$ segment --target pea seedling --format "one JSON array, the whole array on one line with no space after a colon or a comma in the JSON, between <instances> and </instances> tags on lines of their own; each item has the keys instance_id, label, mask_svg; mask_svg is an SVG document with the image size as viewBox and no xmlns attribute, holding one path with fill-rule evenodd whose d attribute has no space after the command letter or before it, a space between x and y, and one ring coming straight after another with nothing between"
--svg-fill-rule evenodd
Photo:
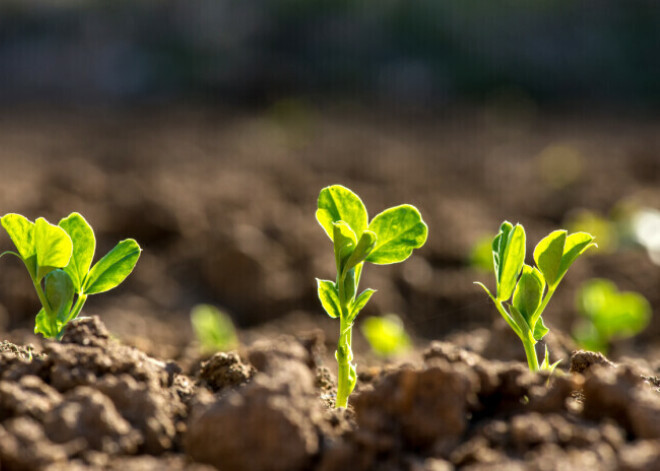
<instances>
[{"instance_id":1,"label":"pea seedling","mask_svg":"<svg viewBox=\"0 0 660 471\"><path fill-rule=\"evenodd\" d=\"M571 264L589 248L595 245L593 236L584 232L569 233L565 230L554 231L540 241L534 250L533 256L536 263L536 268L524 263L526 251L526 238L523 226L505 221L493 241L492 248L496 285L496 295L492 294L482 283L477 282L487 293L504 319L521 340L526 354L528 365L531 371L546 370L553 371L559 362L550 365L548 351L546 346L544 359L540 367L534 345L549 332L543 321L542 315L548 303Z\"/></svg>"},{"instance_id":2,"label":"pea seedling","mask_svg":"<svg viewBox=\"0 0 660 471\"><path fill-rule=\"evenodd\" d=\"M214 306L206 304L200 304L192 308L190 315L191 321L194 332L203 353L214 353L220 351L228 351L237 348L239 343L234 325L230 316Z\"/></svg>"},{"instance_id":3,"label":"pea seedling","mask_svg":"<svg viewBox=\"0 0 660 471\"><path fill-rule=\"evenodd\" d=\"M427 239L428 229L417 209L410 205L402 205L390 208L378 214L369 222L366 208L360 198L350 190L340 185L334 185L322 189L318 198L317 220L333 242L337 275L335 281L317 279L318 287L318 296L324 309L329 316L340 320L340 331L337 350L335 354L338 365L338 384L336 407L347 407L348 399L357 381L356 364L352 363L353 357L351 346L353 325L357 315L365 306L375 291L367 288L358 295L358 287L364 263L389 264L401 262L407 259L415 248L421 247Z\"/></svg>"},{"instance_id":4,"label":"pea seedling","mask_svg":"<svg viewBox=\"0 0 660 471\"><path fill-rule=\"evenodd\" d=\"M404 327L403 321L395 314L387 314L384 316L371 316L364 320L361 325L361 331L374 353L384 358L387 358L404 352L410 348L411 340Z\"/></svg>"},{"instance_id":5,"label":"pea seedling","mask_svg":"<svg viewBox=\"0 0 660 471\"><path fill-rule=\"evenodd\" d=\"M612 340L632 337L643 330L650 322L652 310L649 301L642 295L635 292L620 292L612 282L604 279L593 279L584 283L580 288L577 294L577 302L579 311L583 318L573 331L573 335L582 348L606 353Z\"/></svg>"},{"instance_id":6,"label":"pea seedling","mask_svg":"<svg viewBox=\"0 0 660 471\"><path fill-rule=\"evenodd\" d=\"M95 250L96 242L93 230L81 215L74 212L55 225L39 217L34 223L21 215L12 213L4 215L0 220L18 251L6 251L0 255L11 254L21 259L26 266L42 306L36 317L35 326L35 333L42 333L44 337L61 339L65 325L79 315L89 295L105 292L116 287L133 271L142 250L134 239L127 239L120 242L91 268L91 264Z\"/></svg>"}]
</instances>

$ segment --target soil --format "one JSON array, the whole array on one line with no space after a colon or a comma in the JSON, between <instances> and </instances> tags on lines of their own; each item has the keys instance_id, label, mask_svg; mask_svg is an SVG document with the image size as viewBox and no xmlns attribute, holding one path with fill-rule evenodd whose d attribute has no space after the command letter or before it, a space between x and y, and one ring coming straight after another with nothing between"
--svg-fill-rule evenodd
<instances>
[{"instance_id":1,"label":"soil","mask_svg":"<svg viewBox=\"0 0 660 471\"><path fill-rule=\"evenodd\" d=\"M392 121L361 111L306 112L304 122L269 114L220 116L215 112L179 109L159 114L144 112L96 114L22 110L0 122L0 210L56 220L74 210L83 213L96 230L101 253L122 237L135 237L145 249L135 273L116 291L89 299L81 318L70 324L61 342L47 341L31 333L37 301L20 263L3 257L0 277L0 387L0 471L9 470L348 470L660 470L660 319L656 315L645 332L633 340L616 342L607 356L578 350L569 334L576 311L573 298L580 283L594 275L611 279L622 289L642 292L657 312L660 305L660 270L639 247L622 243L614 252L600 251L575 263L545 314L551 360L563 360L554 375L528 373L521 346L472 280L491 282L492 275L469 266L469 248L482 235L492 233L505 218L524 223L531 241L559 226L578 208L610 214L633 204L660 208L657 122L596 117L513 115L497 110L463 112L455 119ZM362 316L397 311L412 335L414 348L392 360L374 357L356 328L355 353L358 363L358 383L347 410L334 410L336 322L321 313L313 279L332 277L331 247L312 217L319 188L338 182L357 190L372 213L403 201L418 205L431 229L428 244L404 264L365 269L363 285L379 289ZM205 356L193 338L187 312L199 302L215 303L230 313L239 327L240 348ZM550 179L545 155L565 148L582 169L560 185Z\"/></svg>"}]
</instances>

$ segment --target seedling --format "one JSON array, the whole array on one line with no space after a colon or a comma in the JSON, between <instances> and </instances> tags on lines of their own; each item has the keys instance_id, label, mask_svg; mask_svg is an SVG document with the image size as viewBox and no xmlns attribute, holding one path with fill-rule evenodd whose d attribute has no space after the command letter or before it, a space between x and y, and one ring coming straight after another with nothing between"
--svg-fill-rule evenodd
<instances>
[{"instance_id":1,"label":"seedling","mask_svg":"<svg viewBox=\"0 0 660 471\"><path fill-rule=\"evenodd\" d=\"M116 287L133 271L142 250L134 239L127 239L120 242L91 268L91 264L95 250L96 242L93 230L81 215L74 212L54 226L42 217L33 222L21 215L10 213L2 217L0 221L16 247L17 251L6 251L0 255L11 254L21 259L26 266L42 306L36 317L35 326L35 333L42 333L44 337L61 339L65 325L79 315L86 301L88 296L104 292Z\"/></svg>"},{"instance_id":2,"label":"seedling","mask_svg":"<svg viewBox=\"0 0 660 471\"><path fill-rule=\"evenodd\" d=\"M521 340L526 354L528 364L531 371L546 370L553 371L558 363L550 364L546 345L544 361L539 365L535 346L549 331L543 321L542 315L549 301L572 263L589 248L595 245L593 236L584 232L569 233L565 230L554 231L540 241L534 250L533 256L536 263L536 268L524 263L526 251L526 238L523 226L505 221L493 241L492 250L496 283L496 294L494 295L481 283L477 282L487 293L504 319Z\"/></svg>"},{"instance_id":3,"label":"seedling","mask_svg":"<svg viewBox=\"0 0 660 471\"><path fill-rule=\"evenodd\" d=\"M578 323L573 332L574 337L581 347L590 350L606 353L612 340L632 337L643 330L650 323L651 313L651 306L645 297L635 292L620 292L612 282L602 279L593 279L583 284L579 290L577 296L578 308L583 317L582 322Z\"/></svg>"},{"instance_id":4,"label":"seedling","mask_svg":"<svg viewBox=\"0 0 660 471\"><path fill-rule=\"evenodd\" d=\"M211 305L203 304L194 307L191 312L190 317L194 332L200 344L201 350L205 353L230 350L238 347L238 341L234 325L231 319L228 315Z\"/></svg>"},{"instance_id":5,"label":"seedling","mask_svg":"<svg viewBox=\"0 0 660 471\"><path fill-rule=\"evenodd\" d=\"M333 242L337 275L335 281L317 279L319 300L329 317L340 319L340 331L337 350L335 355L338 363L338 384L336 407L347 407L348 398L355 386L357 377L351 346L353 325L356 317L365 306L375 291L368 288L358 294L358 287L364 263L389 264L401 262L407 259L415 248L421 247L427 239L428 229L417 209L410 205L402 205L390 208L377 215L369 222L366 208L360 198L350 190L340 185L332 185L321 190L318 200L317 220Z\"/></svg>"},{"instance_id":6,"label":"seedling","mask_svg":"<svg viewBox=\"0 0 660 471\"><path fill-rule=\"evenodd\" d=\"M411 342L410 338L405 330L402 320L395 314L388 314L384 316L376 316L368 317L361 325L361 331L369 344L373 352L382 357L387 358L405 351L410 347Z\"/></svg>"}]
</instances>

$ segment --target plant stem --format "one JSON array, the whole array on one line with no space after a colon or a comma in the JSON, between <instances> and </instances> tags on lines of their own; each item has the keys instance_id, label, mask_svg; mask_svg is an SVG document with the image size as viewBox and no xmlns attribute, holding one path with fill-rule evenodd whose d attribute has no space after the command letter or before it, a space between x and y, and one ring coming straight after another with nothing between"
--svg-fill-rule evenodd
<instances>
[{"instance_id":1,"label":"plant stem","mask_svg":"<svg viewBox=\"0 0 660 471\"><path fill-rule=\"evenodd\" d=\"M349 396L352 391L350 379L350 363L352 356L350 343L351 331L350 327L346 325L346 316L342 313L340 324L340 333L336 355L338 366L338 382L335 408L346 408Z\"/></svg>"},{"instance_id":2,"label":"plant stem","mask_svg":"<svg viewBox=\"0 0 660 471\"><path fill-rule=\"evenodd\" d=\"M53 315L51 307L46 297L40 282L39 282L34 279L32 281L42 306L46 313L50 323L52 331L56 331L56 320Z\"/></svg>"},{"instance_id":3,"label":"plant stem","mask_svg":"<svg viewBox=\"0 0 660 471\"><path fill-rule=\"evenodd\" d=\"M530 371L534 372L539 370L539 365L537 355L535 348L535 344L527 340L522 341L527 359L528 364Z\"/></svg>"},{"instance_id":4,"label":"plant stem","mask_svg":"<svg viewBox=\"0 0 660 471\"><path fill-rule=\"evenodd\" d=\"M82 294L79 294L75 304L73 307L71 312L68 317L67 322L77 318L77 317L80 313L86 301L87 297L87 295L80 293Z\"/></svg>"},{"instance_id":5,"label":"plant stem","mask_svg":"<svg viewBox=\"0 0 660 471\"><path fill-rule=\"evenodd\" d=\"M340 318L340 332L336 354L336 359L338 363L337 393L335 405L336 408L346 408L348 404L348 399L355 386L355 371L354 367L351 363L353 358L352 349L352 321L349 317L349 307L355 298L355 294L349 299L346 298L346 293L345 284L347 273L340 273L337 279L338 295L341 309ZM354 281L356 286L359 282L359 273ZM357 292L357 289L353 289L352 292Z\"/></svg>"}]
</instances>

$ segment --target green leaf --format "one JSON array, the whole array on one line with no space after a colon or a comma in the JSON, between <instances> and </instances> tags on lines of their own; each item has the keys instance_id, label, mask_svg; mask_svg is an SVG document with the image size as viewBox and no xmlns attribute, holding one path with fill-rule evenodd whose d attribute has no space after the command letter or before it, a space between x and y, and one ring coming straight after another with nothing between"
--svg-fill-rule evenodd
<instances>
[{"instance_id":1,"label":"green leaf","mask_svg":"<svg viewBox=\"0 0 660 471\"><path fill-rule=\"evenodd\" d=\"M525 264L522 269L522 273L514 292L512 302L515 307L523 315L530 327L534 327L532 319L534 314L541 303L544 286L543 278L541 274L537 269Z\"/></svg>"},{"instance_id":2,"label":"green leaf","mask_svg":"<svg viewBox=\"0 0 660 471\"><path fill-rule=\"evenodd\" d=\"M549 330L545 325L543 320L542 317L539 317L536 322L536 323L534 327L533 336L535 340L540 341L549 331Z\"/></svg>"},{"instance_id":3,"label":"green leaf","mask_svg":"<svg viewBox=\"0 0 660 471\"><path fill-rule=\"evenodd\" d=\"M83 282L90 269L96 246L96 242L93 230L81 214L74 212L59 222L59 226L65 230L71 239L73 244L73 251L69 263L64 269L69 275L74 286L76 292L81 292Z\"/></svg>"},{"instance_id":4,"label":"green leaf","mask_svg":"<svg viewBox=\"0 0 660 471\"><path fill-rule=\"evenodd\" d=\"M37 281L40 281L45 275L58 268L63 268L67 266L71 257L73 249L72 242L68 234L61 227L51 224L43 218L38 218L35 222L34 231L34 235L37 270Z\"/></svg>"},{"instance_id":5,"label":"green leaf","mask_svg":"<svg viewBox=\"0 0 660 471\"><path fill-rule=\"evenodd\" d=\"M201 304L194 307L191 311L191 323L196 336L200 344L201 348L204 352L227 351L238 347L238 340L233 322L232 323L231 317L214 306L205 304Z\"/></svg>"},{"instance_id":6,"label":"green leaf","mask_svg":"<svg viewBox=\"0 0 660 471\"><path fill-rule=\"evenodd\" d=\"M51 272L46 276L44 281L45 289L45 294L53 314L63 325L68 321L68 316L73 304L73 299L75 292L73 283L68 274L63 269L58 269Z\"/></svg>"},{"instance_id":7,"label":"green leaf","mask_svg":"<svg viewBox=\"0 0 660 471\"><path fill-rule=\"evenodd\" d=\"M555 286L560 281L560 268L564 252L564 248L567 238L567 231L563 230L558 230L552 232L538 243L534 250L533 256L537 266L543 274L545 279L549 286Z\"/></svg>"},{"instance_id":8,"label":"green leaf","mask_svg":"<svg viewBox=\"0 0 660 471\"><path fill-rule=\"evenodd\" d=\"M100 260L94 265L88 274L84 283L83 290L84 294L89 295L104 292L114 288L120 284L133 270L140 256L141 250L137 242L133 239L127 239L120 242Z\"/></svg>"},{"instance_id":9,"label":"green leaf","mask_svg":"<svg viewBox=\"0 0 660 471\"><path fill-rule=\"evenodd\" d=\"M0 221L17 249L20 256L24 261L36 254L34 239L34 223L30 221L21 214L10 213L3 216Z\"/></svg>"},{"instance_id":10,"label":"green leaf","mask_svg":"<svg viewBox=\"0 0 660 471\"><path fill-rule=\"evenodd\" d=\"M63 326L57 319L51 319L42 307L35 318L35 326L34 333L37 334L41 333L45 338L55 338Z\"/></svg>"},{"instance_id":11,"label":"green leaf","mask_svg":"<svg viewBox=\"0 0 660 471\"><path fill-rule=\"evenodd\" d=\"M388 264L401 262L408 258L414 249L419 248L425 243L428 235L428 229L417 209L411 205L400 205L386 210L378 214L370 223L368 229L376 234L377 238L376 244L366 260L375 264Z\"/></svg>"},{"instance_id":12,"label":"green leaf","mask_svg":"<svg viewBox=\"0 0 660 471\"><path fill-rule=\"evenodd\" d=\"M533 333L527 321L524 317L518 310L515 306L509 305L510 316L514 321L519 328L522 336L527 337L528 340L533 340Z\"/></svg>"},{"instance_id":13,"label":"green leaf","mask_svg":"<svg viewBox=\"0 0 660 471\"><path fill-rule=\"evenodd\" d=\"M325 311L332 318L339 318L341 315L341 307L335 283L328 280L317 279L318 291L318 296Z\"/></svg>"},{"instance_id":14,"label":"green leaf","mask_svg":"<svg viewBox=\"0 0 660 471\"><path fill-rule=\"evenodd\" d=\"M526 248L526 243L525 232L523 226L519 224L512 227L510 223L506 222L501 225L500 232L494 242L494 262L497 272L497 299L503 301L509 299L513 292L524 263ZM497 253L495 250L497 244Z\"/></svg>"},{"instance_id":15,"label":"green leaf","mask_svg":"<svg viewBox=\"0 0 660 471\"><path fill-rule=\"evenodd\" d=\"M37 334L41 333L45 338L52 338L57 334L52 334L51 330L51 323L50 319L43 308L41 308L37 315L36 314L34 333Z\"/></svg>"},{"instance_id":16,"label":"green leaf","mask_svg":"<svg viewBox=\"0 0 660 471\"><path fill-rule=\"evenodd\" d=\"M545 347L545 352L544 359L541 365L540 366L540 371L547 371L552 375L557 367L561 362L561 359L550 365L550 361L549 352L546 344Z\"/></svg>"},{"instance_id":17,"label":"green leaf","mask_svg":"<svg viewBox=\"0 0 660 471\"><path fill-rule=\"evenodd\" d=\"M596 245L593 241L595 239L590 234L583 232L579 232L568 235L566 230L559 230L551 233L539 242L534 252L534 257L537 265L543 274L549 287L556 287L566 273L573 262L585 251L589 248Z\"/></svg>"},{"instance_id":18,"label":"green leaf","mask_svg":"<svg viewBox=\"0 0 660 471\"><path fill-rule=\"evenodd\" d=\"M316 218L332 241L334 236L333 223L340 221L345 221L358 238L367 227L368 218L366 209L360 198L354 193L346 187L339 185L334 185L322 189L318 198L318 209L316 213Z\"/></svg>"},{"instance_id":19,"label":"green leaf","mask_svg":"<svg viewBox=\"0 0 660 471\"><path fill-rule=\"evenodd\" d=\"M583 232L579 232L568 235L566 239L559 271L559 277L558 281L561 280L572 264L577 258L589 248L596 245L593 241L594 241L593 235Z\"/></svg>"},{"instance_id":20,"label":"green leaf","mask_svg":"<svg viewBox=\"0 0 660 471\"><path fill-rule=\"evenodd\" d=\"M341 273L344 269L345 264L355 247L357 242L356 235L346 222L342 221L333 223L333 236L335 257L336 265L338 273Z\"/></svg>"},{"instance_id":21,"label":"green leaf","mask_svg":"<svg viewBox=\"0 0 660 471\"><path fill-rule=\"evenodd\" d=\"M513 229L513 225L509 221L504 221L501 225L498 233L493 240L492 245L492 253L494 270L497 284L501 283L500 282L504 259L504 254L509 238L510 233Z\"/></svg>"},{"instance_id":22,"label":"green leaf","mask_svg":"<svg viewBox=\"0 0 660 471\"><path fill-rule=\"evenodd\" d=\"M350 309L351 314L350 315L350 321L352 322L359 313L366 305L370 299L372 295L377 291L373 289L367 288L361 293L357 297L353 303Z\"/></svg>"},{"instance_id":23,"label":"green leaf","mask_svg":"<svg viewBox=\"0 0 660 471\"><path fill-rule=\"evenodd\" d=\"M366 229L362 234L355 248L346 262L343 269L348 270L363 262L371 252L376 243L377 239L376 234Z\"/></svg>"}]
</instances>

